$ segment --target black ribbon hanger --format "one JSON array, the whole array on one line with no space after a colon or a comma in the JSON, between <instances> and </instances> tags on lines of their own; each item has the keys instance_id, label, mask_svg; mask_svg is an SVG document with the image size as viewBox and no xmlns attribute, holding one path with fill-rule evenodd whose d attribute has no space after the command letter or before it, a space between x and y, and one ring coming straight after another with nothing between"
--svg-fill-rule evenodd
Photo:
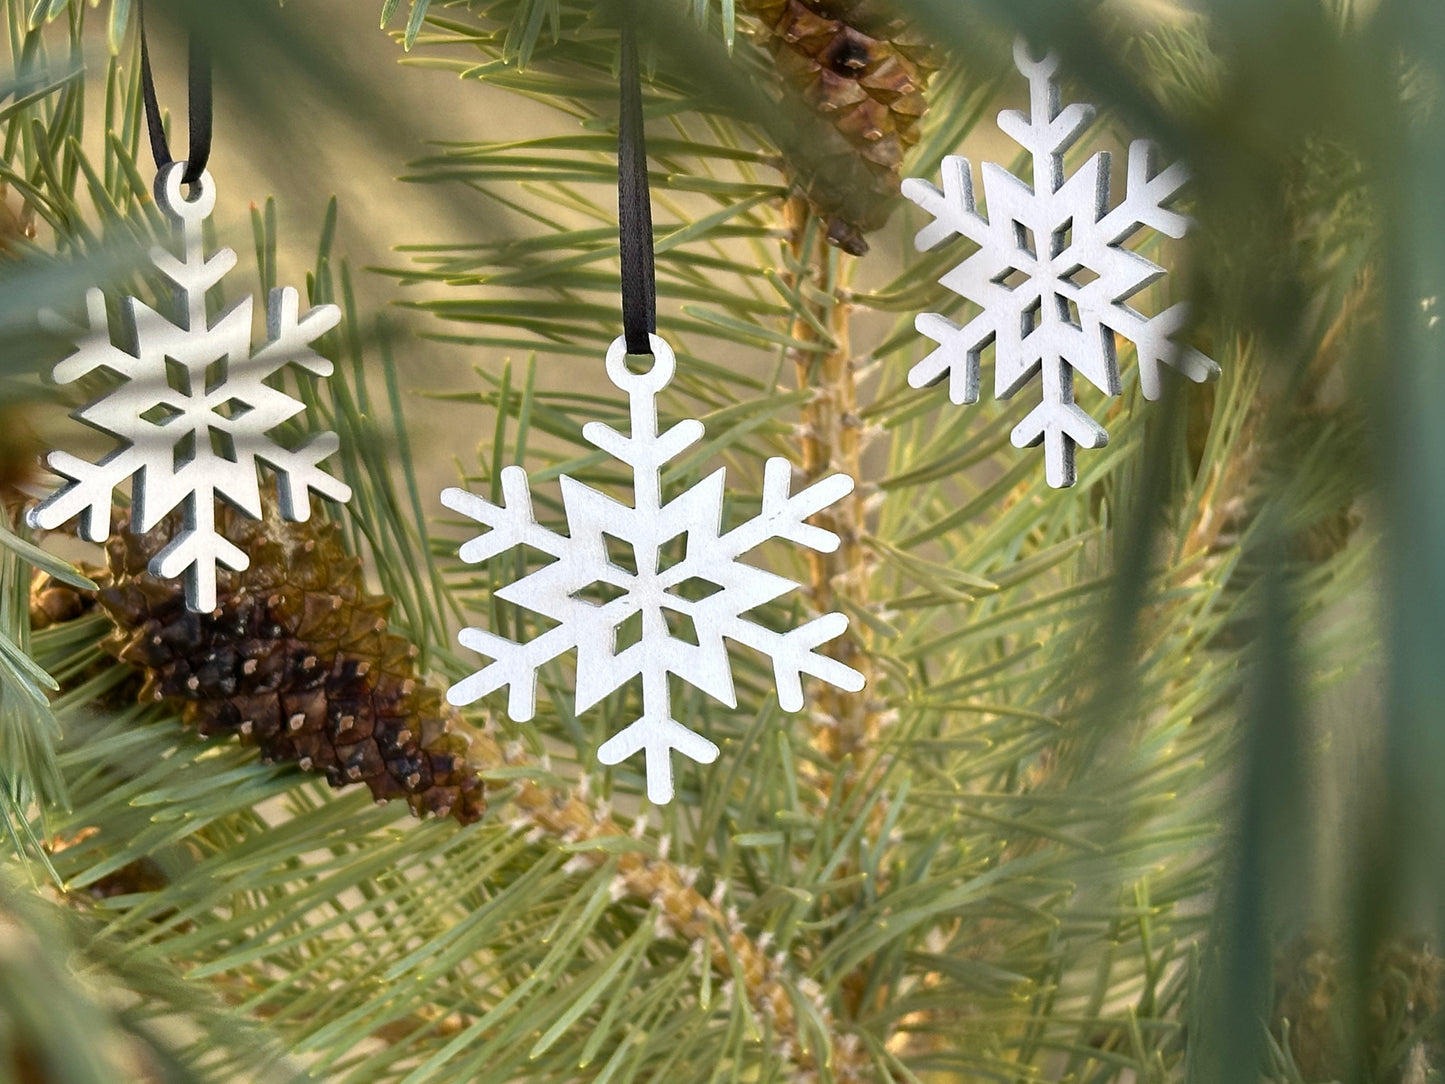
<instances>
[{"instance_id":1,"label":"black ribbon hanger","mask_svg":"<svg viewBox=\"0 0 1445 1084\"><path fill-rule=\"evenodd\" d=\"M212 145L213 110L212 73L209 53L197 34L191 32L188 43L188 131L189 147L182 181L190 186L199 181L207 165ZM158 171L174 161L165 132L151 65L142 3L138 9L143 100L152 152Z\"/></svg>"},{"instance_id":2,"label":"black ribbon hanger","mask_svg":"<svg viewBox=\"0 0 1445 1084\"><path fill-rule=\"evenodd\" d=\"M639 67L636 39L628 13L624 13L621 37L621 58L618 175L618 205L623 321L627 352L634 355L652 355L648 336L656 331L656 293L653 234Z\"/></svg>"}]
</instances>

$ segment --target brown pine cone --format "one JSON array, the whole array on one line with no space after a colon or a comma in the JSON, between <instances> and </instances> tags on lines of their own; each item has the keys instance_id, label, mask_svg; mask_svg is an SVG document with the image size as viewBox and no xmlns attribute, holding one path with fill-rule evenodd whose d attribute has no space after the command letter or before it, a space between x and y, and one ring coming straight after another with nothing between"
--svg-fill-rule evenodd
<instances>
[{"instance_id":1,"label":"brown pine cone","mask_svg":"<svg viewBox=\"0 0 1445 1084\"><path fill-rule=\"evenodd\" d=\"M868 250L863 235L882 226L900 187L903 156L918 141L928 79L940 64L935 48L912 32L886 0L741 0L740 6L759 20L759 37L770 50L784 79L830 124L836 137L823 143L821 156L805 166L792 164L799 173L793 180L828 224L828 238L846 251L859 256Z\"/></svg>"},{"instance_id":2,"label":"brown pine cone","mask_svg":"<svg viewBox=\"0 0 1445 1084\"><path fill-rule=\"evenodd\" d=\"M29 599L29 615L31 629L39 630L78 619L93 611L97 604L94 592L81 589L57 579L48 573L37 571L32 576ZM101 570L82 567L82 571L93 579L103 574Z\"/></svg>"},{"instance_id":3,"label":"brown pine cone","mask_svg":"<svg viewBox=\"0 0 1445 1084\"><path fill-rule=\"evenodd\" d=\"M170 882L164 870L151 857L142 857L127 864L88 885L85 890L94 900L103 900L134 893L153 892L167 887Z\"/></svg>"},{"instance_id":4,"label":"brown pine cone","mask_svg":"<svg viewBox=\"0 0 1445 1084\"><path fill-rule=\"evenodd\" d=\"M327 522L290 523L283 520L272 501L262 521L218 507L218 527L251 558L244 572L219 571L217 610L198 615L185 608L183 583L151 576L146 567L179 527L175 516L144 535L131 533L123 518L107 546L108 574L97 599L118 629L105 646L116 657L141 669L146 679L140 699L183 701L185 719L205 734L235 734L260 746L265 761L292 760L305 770L324 773L334 788L364 781L379 802L402 797L417 814L451 815L466 825L484 812L483 783L466 761L467 738L454 732L439 693L416 676L416 647L386 630L390 599L366 593L360 559L345 552L338 525Z\"/></svg>"}]
</instances>

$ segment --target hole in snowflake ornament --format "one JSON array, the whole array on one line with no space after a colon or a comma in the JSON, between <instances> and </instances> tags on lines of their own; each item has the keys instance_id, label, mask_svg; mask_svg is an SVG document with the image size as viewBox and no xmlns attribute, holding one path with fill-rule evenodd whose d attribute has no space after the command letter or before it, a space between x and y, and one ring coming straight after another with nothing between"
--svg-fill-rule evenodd
<instances>
[{"instance_id":1,"label":"hole in snowflake ornament","mask_svg":"<svg viewBox=\"0 0 1445 1084\"><path fill-rule=\"evenodd\" d=\"M1055 300L1060 321L1078 330L1082 330L1082 319L1079 307L1073 299L1056 294L1054 300Z\"/></svg>"},{"instance_id":2,"label":"hole in snowflake ornament","mask_svg":"<svg viewBox=\"0 0 1445 1084\"><path fill-rule=\"evenodd\" d=\"M235 463L239 462L237 445L234 437L230 432L212 427L208 429L210 450L214 456L228 462Z\"/></svg>"},{"instance_id":3,"label":"hole in snowflake ornament","mask_svg":"<svg viewBox=\"0 0 1445 1084\"><path fill-rule=\"evenodd\" d=\"M1121 386L1113 342L1115 335L1135 343L1140 387L1146 399L1157 399L1162 391L1162 369L1168 365L1197 383L1219 374L1215 362L1175 339L1187 324L1188 307L1182 302L1149 317L1132 308L1127 301L1166 273L1164 268L1122 244L1147 226L1171 237L1182 237L1191 223L1171 206L1187 175L1180 164L1155 172L1149 143L1140 139L1129 146L1125 196L1111 209L1108 153L1097 152L1068 177L1058 165L1090 125L1094 110L1081 104L1059 105L1056 56L1033 57L1022 38L1014 47L1014 63L1031 85L1029 111L1005 110L997 118L1001 130L1031 154L1035 188L995 163L983 163L984 215L975 197L972 165L964 157L949 156L942 162L942 189L915 177L903 180L902 193L934 218L915 238L918 249L929 250L960 236L978 247L940 282L982 310L963 326L935 312L918 315L916 329L939 346L907 374L912 387L923 388L947 375L950 398L957 404L977 402L982 352L993 343L995 397L1005 400L1039 376L1041 402L1013 429L1012 442L1020 448L1043 443L1048 483L1059 488L1075 482L1075 449L1101 447L1108 433L1074 402L1074 375L1080 374L1106 395L1118 395ZM1037 254L1036 238L1021 219L1037 224L1058 223L1049 233L1050 259L1034 263L1021 258L1021 252ZM1057 298L1057 308L1040 312L1039 298ZM983 287L985 283L1008 286L1007 292ZM1101 278L1101 287L1082 291Z\"/></svg>"},{"instance_id":4,"label":"hole in snowflake ornament","mask_svg":"<svg viewBox=\"0 0 1445 1084\"><path fill-rule=\"evenodd\" d=\"M1052 259L1056 259L1064 254L1073 245L1073 221L1072 216L1060 227L1055 230L1052 235L1051 250L1050 255Z\"/></svg>"},{"instance_id":5,"label":"hole in snowflake ornament","mask_svg":"<svg viewBox=\"0 0 1445 1084\"><path fill-rule=\"evenodd\" d=\"M165 376L168 387L177 392L184 397L191 397L191 372L187 365L173 357L168 355L164 358Z\"/></svg>"},{"instance_id":6,"label":"hole in snowflake ornament","mask_svg":"<svg viewBox=\"0 0 1445 1084\"><path fill-rule=\"evenodd\" d=\"M1026 271L1010 266L991 280L997 285L1001 286L1010 291L1014 291L1029 281L1030 277Z\"/></svg>"},{"instance_id":7,"label":"hole in snowflake ornament","mask_svg":"<svg viewBox=\"0 0 1445 1084\"><path fill-rule=\"evenodd\" d=\"M604 531L602 535L609 565L628 576L637 577L639 570L639 565L636 550L632 543L617 537Z\"/></svg>"},{"instance_id":8,"label":"hole in snowflake ornament","mask_svg":"<svg viewBox=\"0 0 1445 1084\"><path fill-rule=\"evenodd\" d=\"M667 574L672 568L686 563L688 552L688 532L683 533L659 547L657 555L657 571L660 576Z\"/></svg>"},{"instance_id":9,"label":"hole in snowflake ornament","mask_svg":"<svg viewBox=\"0 0 1445 1084\"><path fill-rule=\"evenodd\" d=\"M629 373L635 376L645 376L651 372L655 365L655 356L647 354L627 354L624 363Z\"/></svg>"},{"instance_id":10,"label":"hole in snowflake ornament","mask_svg":"<svg viewBox=\"0 0 1445 1084\"><path fill-rule=\"evenodd\" d=\"M159 247L150 256L159 272L176 285L181 318L173 323L136 298L126 299L114 335L103 291L91 288L85 298L88 326L77 326L49 311L40 314L43 327L73 337L78 349L52 371L57 383L70 383L104 368L127 378L74 416L124 443L94 465L58 450L47 461L68 482L28 514L31 525L51 531L78 517L83 536L98 543L109 537L114 490L130 482L133 507L132 530L151 531L173 510L182 509L185 526L151 562L149 572L162 578L185 577L187 608L201 613L215 610L218 568L245 569L248 555L216 530L215 505L222 500L252 517L261 518L260 472L264 463L278 475L282 515L295 521L309 518L311 492L346 502L351 490L319 466L340 446L335 433L322 433L294 449L278 443L269 432L304 409L303 403L266 382L290 365L322 377L331 375L332 364L312 351L310 343L340 322L340 308L322 304L302 314L296 289L273 290L268 301L269 341L253 351L251 329L254 298L246 297L212 322L206 296L237 263L229 248L206 256L203 226L215 206L215 184L206 172L191 186L190 199L182 191L183 161L162 167L155 181L156 206L179 228L181 258ZM135 440L138 421L150 425Z\"/></svg>"},{"instance_id":11,"label":"hole in snowflake ornament","mask_svg":"<svg viewBox=\"0 0 1445 1084\"><path fill-rule=\"evenodd\" d=\"M703 577L694 575L669 590L669 594L690 602L703 601L724 590L723 586Z\"/></svg>"},{"instance_id":12,"label":"hole in snowflake ornament","mask_svg":"<svg viewBox=\"0 0 1445 1084\"><path fill-rule=\"evenodd\" d=\"M235 421L241 419L253 409L251 405L237 398L231 398L223 402L216 409L217 415L229 421Z\"/></svg>"},{"instance_id":13,"label":"hole in snowflake ornament","mask_svg":"<svg viewBox=\"0 0 1445 1084\"><path fill-rule=\"evenodd\" d=\"M1037 251L1035 237L1032 229L1016 220L1013 224L1016 248L1032 259L1037 259Z\"/></svg>"},{"instance_id":14,"label":"hole in snowflake ornament","mask_svg":"<svg viewBox=\"0 0 1445 1084\"><path fill-rule=\"evenodd\" d=\"M192 428L184 431L173 446L172 461L174 471L178 473L195 460L197 453L197 439L196 430Z\"/></svg>"},{"instance_id":15,"label":"hole in snowflake ornament","mask_svg":"<svg viewBox=\"0 0 1445 1084\"><path fill-rule=\"evenodd\" d=\"M567 520L566 534L543 527L535 519L525 469L512 465L502 469L500 505L457 488L443 492L442 503L489 528L462 546L462 559L478 563L519 545L535 546L556 560L500 589L497 596L559 621L557 628L525 642L514 642L482 628L463 629L460 643L493 661L447 691L450 703L461 707L506 687L508 715L520 722L534 717L538 668L569 651L577 651L575 711L583 712L636 678L641 680L642 714L597 751L601 763L615 766L640 751L645 757L648 798L659 804L673 798L672 753L710 764L720 753L713 743L673 718L671 677L733 708L736 704L728 645L741 645L771 657L780 706L789 712L802 709L804 674L853 692L862 689L863 675L817 650L847 629L845 615L828 613L785 632L747 618L747 612L796 590L796 583L746 563L741 558L774 537L826 553L838 547L837 536L806 521L853 490L852 479L834 474L792 493L792 468L785 459L773 458L765 465L761 509L756 516L725 531L721 527L724 473L720 469L671 499L662 499L661 469L704 436L701 423L690 418L659 432L656 397L673 377L675 358L662 338L651 336L655 364L644 374L627 367L624 338L614 341L605 361L609 377L630 399L631 431L626 435L601 422L584 426L584 438L632 469L634 501L624 505L565 475L560 481ZM640 570L626 581L628 619L620 623L581 596L591 585L624 575L604 537L627 543ZM664 566L657 556L686 532L679 559ZM635 616L641 650L623 648ZM692 591L707 592L705 605L686 598Z\"/></svg>"},{"instance_id":16,"label":"hole in snowflake ornament","mask_svg":"<svg viewBox=\"0 0 1445 1084\"><path fill-rule=\"evenodd\" d=\"M221 357L210 363L205 369L204 384L206 397L210 397L226 385L228 376L228 367L226 357Z\"/></svg>"},{"instance_id":17,"label":"hole in snowflake ornament","mask_svg":"<svg viewBox=\"0 0 1445 1084\"><path fill-rule=\"evenodd\" d=\"M140 419L154 425L164 427L185 413L168 403L158 403L139 415Z\"/></svg>"},{"instance_id":18,"label":"hole in snowflake ornament","mask_svg":"<svg viewBox=\"0 0 1445 1084\"><path fill-rule=\"evenodd\" d=\"M677 610L668 609L664 611L664 615L669 635L675 640L695 646L701 646L694 620L690 614Z\"/></svg>"},{"instance_id":19,"label":"hole in snowflake ornament","mask_svg":"<svg viewBox=\"0 0 1445 1084\"><path fill-rule=\"evenodd\" d=\"M1035 297L1022 311L1020 317L1020 337L1027 340L1040 326L1042 322L1043 303L1041 297Z\"/></svg>"},{"instance_id":20,"label":"hole in snowflake ornament","mask_svg":"<svg viewBox=\"0 0 1445 1084\"><path fill-rule=\"evenodd\" d=\"M630 593L624 588L607 582L596 582L572 593L570 597L583 601L595 606L604 606Z\"/></svg>"},{"instance_id":21,"label":"hole in snowflake ornament","mask_svg":"<svg viewBox=\"0 0 1445 1084\"><path fill-rule=\"evenodd\" d=\"M644 638L644 619L641 611L633 611L618 624L614 628L613 654L617 655L642 642Z\"/></svg>"}]
</instances>

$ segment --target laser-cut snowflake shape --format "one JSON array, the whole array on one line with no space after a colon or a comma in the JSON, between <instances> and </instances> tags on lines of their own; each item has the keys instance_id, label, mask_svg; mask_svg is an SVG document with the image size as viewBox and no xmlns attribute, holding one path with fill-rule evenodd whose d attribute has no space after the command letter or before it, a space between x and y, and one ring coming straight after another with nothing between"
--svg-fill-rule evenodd
<instances>
[{"instance_id":1,"label":"laser-cut snowflake shape","mask_svg":"<svg viewBox=\"0 0 1445 1084\"><path fill-rule=\"evenodd\" d=\"M1074 446L1097 448L1107 443L1107 431L1074 403L1073 375L1076 371L1109 396L1121 390L1114 341L1116 334L1136 344L1141 391L1151 400L1161 395L1160 365L1169 365L1197 383L1218 375L1218 366L1204 354L1172 339L1187 322L1188 306L1182 302L1148 318L1124 302L1167 273L1164 268L1122 244L1145 226L1176 239L1186 233L1191 220L1165 206L1188 179L1182 164L1154 173L1150 142L1135 140L1129 147L1127 194L1117 208L1109 209L1109 152L1096 153L1066 180L1062 158L1092 121L1094 108L1079 103L1060 108L1056 56L1034 60L1022 39L1014 45L1015 64L1031 85L1030 115L1011 109L999 114L998 126L1032 156L1033 187L993 162L982 163L987 218L978 212L969 160L951 155L942 164L943 190L915 177L903 181L903 194L936 219L917 234L916 245L923 252L961 234L980 248L941 279L941 283L983 310L964 326L935 313L919 315L916 329L941 345L909 372L909 384L920 388L948 375L950 399L959 404L978 402L981 351L995 344L995 397L1007 399L1042 371L1042 401L1011 433L1017 448L1044 443L1047 481L1056 488L1074 484Z\"/></svg>"},{"instance_id":2,"label":"laser-cut snowflake shape","mask_svg":"<svg viewBox=\"0 0 1445 1084\"><path fill-rule=\"evenodd\" d=\"M73 414L78 419L125 442L95 465L60 450L48 456L50 469L72 480L29 512L31 525L52 530L79 515L83 536L102 543L110 534L113 489L131 480L134 530L147 532L178 507L184 507L184 529L151 561L150 572L163 577L186 576L186 602L193 611L209 612L216 607L217 565L243 571L249 557L215 530L215 500L222 499L255 518L262 516L258 460L277 471L282 514L295 521L310 517L309 491L345 502L350 489L318 466L339 447L339 437L327 431L291 451L275 442L267 433L305 409L303 403L265 382L289 364L325 378L334 367L308 345L339 322L340 310L329 303L299 315L299 294L292 288L272 290L268 303L269 342L251 353L252 297L248 296L210 323L205 296L236 264L235 252L225 247L206 258L201 228L215 206L215 189L209 174L204 172L188 200L181 191L182 162L161 170L155 185L156 203L182 227L183 260L158 246L149 254L156 267L175 284L185 326L177 326L133 296L124 299L124 345L113 343L103 291L92 288L86 295L89 328L78 327L53 313L41 313L44 325L79 342L76 351L54 368L54 380L67 384L101 368L123 377L125 382Z\"/></svg>"},{"instance_id":3,"label":"laser-cut snowflake shape","mask_svg":"<svg viewBox=\"0 0 1445 1084\"><path fill-rule=\"evenodd\" d=\"M854 482L845 475L832 475L790 495L791 465L780 457L766 462L760 514L730 531L720 533L725 471L720 469L671 501L661 503L660 468L702 437L702 423L687 419L659 434L655 399L674 374L674 354L664 341L652 335L653 367L646 375L628 371L623 338L613 343L606 360L609 378L630 397L631 436L596 421L583 427L585 439L633 469L634 505L629 507L564 475L560 480L569 533L565 536L537 524L524 468L510 465L501 472L502 506L454 487L441 494L444 505L491 528L461 547L462 560L476 564L517 546L530 546L557 559L497 591L496 596L559 623L523 644L474 628L462 630L459 642L495 661L449 689L448 701L461 707L507 685L509 717L525 722L534 716L538 668L575 647L577 654L575 708L580 713L640 675L644 714L599 748L599 761L610 766L644 750L648 797L660 805L673 797L671 750L705 764L717 759L718 747L671 717L668 675L673 674L732 708L737 706L725 637L772 657L780 707L789 712L804 706L801 678L804 672L848 691L862 690L863 674L815 650L845 632L849 619L839 612L820 616L784 634L749 621L744 614L797 588L793 581L740 562L739 557L774 537L825 553L835 550L838 536L804 521L852 491ZM627 568L609 560L607 536L630 545L636 566ZM658 557L665 544L685 534L686 552L676 564L662 568ZM641 616L641 639L617 651L618 627ZM669 614L691 619L696 644L669 632Z\"/></svg>"}]
</instances>

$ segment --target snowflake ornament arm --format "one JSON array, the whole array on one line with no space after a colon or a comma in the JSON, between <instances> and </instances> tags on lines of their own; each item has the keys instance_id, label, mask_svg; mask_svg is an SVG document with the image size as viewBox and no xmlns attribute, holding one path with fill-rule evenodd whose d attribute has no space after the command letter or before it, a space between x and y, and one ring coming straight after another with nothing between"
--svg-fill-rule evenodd
<instances>
[{"instance_id":1,"label":"snowflake ornament arm","mask_svg":"<svg viewBox=\"0 0 1445 1084\"><path fill-rule=\"evenodd\" d=\"M1039 374L1042 400L1011 433L1018 448L1044 443L1047 480L1057 488L1075 481L1074 449L1104 446L1108 432L1074 403L1074 373L1079 373L1107 395L1118 395L1120 384L1113 336L1131 340L1137 348L1141 390L1151 400L1161 395L1160 365L1169 365L1197 383L1217 375L1217 365L1201 353L1173 340L1187 320L1188 306L1179 303L1150 318L1125 303L1165 273L1165 269L1122 245L1142 228L1181 238L1190 220L1166 206L1188 178L1180 164L1154 173L1152 146L1144 139L1130 144L1127 193L1117 207L1109 208L1109 154L1097 152L1070 177L1064 175L1063 158L1092 120L1093 108L1079 103L1060 107L1056 56L1035 60L1021 38L1014 46L1014 62L1030 83L1030 113L1008 110L999 115L999 127L1030 154L1034 173L1031 186L993 162L981 166L988 214L979 213L969 160L951 155L942 164L942 190L916 177L903 181L903 194L934 217L915 238L918 249L927 251L960 235L979 247L940 282L981 310L964 326L934 312L917 317L917 330L940 345L908 373L911 386L921 387L948 376L950 398L961 405L979 400L980 356L990 343L995 346L995 397L1007 399Z\"/></svg>"},{"instance_id":2,"label":"snowflake ornament arm","mask_svg":"<svg viewBox=\"0 0 1445 1084\"><path fill-rule=\"evenodd\" d=\"M673 377L675 356L664 340L652 335L653 368L643 375L627 369L625 339L614 341L605 359L609 378L630 397L631 430L627 436L600 422L584 426L584 438L632 468L634 503L628 507L564 475L561 485L569 532L565 537L536 523L524 469L512 465L501 472L501 506L456 488L442 493L443 504L490 528L460 549L465 562L479 562L523 544L556 559L496 592L498 597L558 622L557 626L521 644L480 629L463 629L459 642L494 661L449 689L448 699L459 707L508 686L508 715L521 722L533 718L538 668L570 650L577 649L576 710L584 711L637 676L642 679L643 715L600 746L598 760L611 766L643 751L649 799L660 804L673 798L672 752L705 764L717 759L718 747L671 717L669 675L674 675L733 708L736 704L726 640L736 641L772 657L780 705L790 712L803 707L801 676L806 673L852 692L863 688L863 675L817 650L848 627L845 615L830 613L783 634L747 620L746 613L797 588L794 582L743 563L740 557L773 537L828 553L839 545L837 536L804 520L851 492L853 480L837 474L791 494L791 466L781 457L767 461L760 513L727 533L720 532L724 471L720 469L668 503L661 501L661 468L704 435L701 423L687 419L659 433L655 398ZM636 569L623 569L609 560L606 535L631 545ZM617 651L617 627L636 615L642 622L640 641ZM682 560L664 569L658 560L663 545L684 535L686 548ZM671 635L668 616L688 618L696 635L696 643ZM599 605L581 594L600 583L617 596ZM682 588L698 580L708 590L696 599Z\"/></svg>"},{"instance_id":3,"label":"snowflake ornament arm","mask_svg":"<svg viewBox=\"0 0 1445 1084\"><path fill-rule=\"evenodd\" d=\"M298 293L289 287L272 291L268 305L269 342L251 353L252 298L248 297L210 323L205 296L237 263L232 249L205 256L202 228L215 206L215 186L204 172L187 199L180 184L185 162L165 166L156 177L156 204L181 226L182 258L158 247L151 251L152 263L175 284L183 323L177 326L132 296L123 302L122 344L113 339L102 291L93 288L86 296L88 328L78 328L49 312L41 315L46 327L75 337L78 349L54 368L54 380L66 384L101 368L115 373L124 383L76 413L78 419L121 440L122 445L95 465L58 450L48 458L51 468L71 481L29 513L31 525L51 530L80 515L82 534L98 543L108 538L113 490L131 480L136 530L149 531L174 509L184 507L185 527L152 562L151 572L162 577L186 576L188 607L204 613L216 607L217 566L244 570L248 557L215 529L215 501L222 498L253 517L262 516L258 470L261 461L277 471L283 515L295 521L309 518L311 491L338 501L349 500L350 489L319 466L340 447L335 433L322 433L294 450L278 445L268 432L305 409L302 403L265 382L290 364L324 378L333 367L308 345L340 322L340 309L328 303L300 315Z\"/></svg>"}]
</instances>

